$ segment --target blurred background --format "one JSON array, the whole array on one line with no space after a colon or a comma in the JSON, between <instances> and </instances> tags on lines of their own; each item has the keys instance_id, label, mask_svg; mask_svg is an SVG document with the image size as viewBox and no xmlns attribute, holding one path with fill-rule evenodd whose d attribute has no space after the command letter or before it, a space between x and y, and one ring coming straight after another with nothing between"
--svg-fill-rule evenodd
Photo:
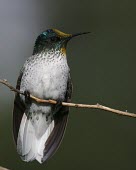
<instances>
[{"instance_id":1,"label":"blurred background","mask_svg":"<svg viewBox=\"0 0 136 170\"><path fill-rule=\"evenodd\" d=\"M19 1L17 0L0 0L0 78L6 79L15 86L19 71L26 59L32 54L34 42L37 36L43 31L49 28L56 28L68 33L74 33L88 31L94 32L74 39L69 43L67 50L68 61L71 69L71 73L74 87L73 102L93 104L99 103L116 109L125 110L136 113L136 57L136 9L135 11L136 2L132 0L93 0L75 1L71 0L67 1L61 0L28 0ZM81 109L71 108L69 121L63 142L55 155L46 163L41 165L36 162L28 163L22 162L17 153L14 143L12 133L12 112L14 96L13 92L11 92L4 86L0 84L0 165L15 170L28 170L32 169L47 170L55 169L64 170L80 169L107 170L136 170L136 119L134 118L119 116L108 112L97 110Z\"/></svg>"}]
</instances>

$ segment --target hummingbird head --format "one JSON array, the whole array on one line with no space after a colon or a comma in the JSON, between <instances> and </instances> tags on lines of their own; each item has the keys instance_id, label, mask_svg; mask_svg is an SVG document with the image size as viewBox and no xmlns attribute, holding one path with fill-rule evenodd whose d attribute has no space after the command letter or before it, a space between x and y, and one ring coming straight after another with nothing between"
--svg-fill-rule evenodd
<instances>
[{"instance_id":1,"label":"hummingbird head","mask_svg":"<svg viewBox=\"0 0 136 170\"><path fill-rule=\"evenodd\" d=\"M34 48L33 55L39 53L43 51L47 51L52 49L56 50L60 50L63 52L61 53L66 53L66 46L69 40L72 38L80 35L89 33L90 32L86 32L75 34L67 34L60 31L56 29L49 29L43 32L37 37Z\"/></svg>"}]
</instances>

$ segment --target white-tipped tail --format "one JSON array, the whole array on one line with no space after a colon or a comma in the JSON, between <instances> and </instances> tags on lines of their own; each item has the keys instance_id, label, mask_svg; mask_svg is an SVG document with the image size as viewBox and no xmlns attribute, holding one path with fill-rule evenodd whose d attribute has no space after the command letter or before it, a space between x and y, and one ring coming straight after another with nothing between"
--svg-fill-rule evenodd
<instances>
[{"instance_id":1,"label":"white-tipped tail","mask_svg":"<svg viewBox=\"0 0 136 170\"><path fill-rule=\"evenodd\" d=\"M34 120L27 117L25 113L24 112L20 126L17 142L17 150L23 160L29 162L29 161L33 161L35 159L40 163L42 163L43 155L44 157L45 144L54 128L54 120L49 119L47 122L46 117L41 114L38 115L38 119L34 119Z\"/></svg>"}]
</instances>

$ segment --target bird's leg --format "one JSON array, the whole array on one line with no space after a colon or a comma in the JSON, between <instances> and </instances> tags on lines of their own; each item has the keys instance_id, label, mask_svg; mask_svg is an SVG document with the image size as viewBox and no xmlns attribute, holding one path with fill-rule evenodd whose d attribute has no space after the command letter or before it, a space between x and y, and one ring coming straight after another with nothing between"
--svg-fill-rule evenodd
<instances>
[{"instance_id":1,"label":"bird's leg","mask_svg":"<svg viewBox=\"0 0 136 170\"><path fill-rule=\"evenodd\" d=\"M61 100L57 100L57 102L55 106L54 113L53 111L53 116L56 115L57 112L61 109L62 105L62 101Z\"/></svg>"},{"instance_id":2,"label":"bird's leg","mask_svg":"<svg viewBox=\"0 0 136 170\"><path fill-rule=\"evenodd\" d=\"M50 113L46 115L46 121L48 121L48 119L50 116L52 121L54 117L58 116L58 114L57 114L62 107L62 101L60 100L55 100L58 102L54 105L56 106L53 106L54 109L52 110L54 110L52 114L50 114Z\"/></svg>"},{"instance_id":3,"label":"bird's leg","mask_svg":"<svg viewBox=\"0 0 136 170\"><path fill-rule=\"evenodd\" d=\"M31 104L30 92L27 90L24 91L25 99L25 103L27 104Z\"/></svg>"}]
</instances>

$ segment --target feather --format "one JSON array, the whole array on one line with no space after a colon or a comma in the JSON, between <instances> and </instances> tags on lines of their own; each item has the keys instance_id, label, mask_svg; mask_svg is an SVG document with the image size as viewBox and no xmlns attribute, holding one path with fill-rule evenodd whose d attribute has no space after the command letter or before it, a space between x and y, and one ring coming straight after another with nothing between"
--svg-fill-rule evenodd
<instances>
[{"instance_id":1,"label":"feather","mask_svg":"<svg viewBox=\"0 0 136 170\"><path fill-rule=\"evenodd\" d=\"M31 161L36 160L40 163L44 163L43 162L48 160L57 150L63 138L65 130L67 123L69 108L67 107L61 107L58 112L53 117L51 116L47 121L46 118L46 114L44 114L40 112L34 113L37 115L32 115L33 119L32 120L30 115L29 117L30 108L26 108L24 103L21 98L19 94L18 93L15 97L13 115L13 129L15 142L17 146L17 151L23 161L27 161L27 162ZM72 85L70 79L69 79L67 87L66 97L66 101L70 102L72 90ZM20 84L21 77L21 75L18 80L17 88L19 89L20 87L19 82ZM38 115L38 121L36 118ZM44 109L46 106L45 104ZM49 114L52 115L52 113Z\"/></svg>"}]
</instances>

